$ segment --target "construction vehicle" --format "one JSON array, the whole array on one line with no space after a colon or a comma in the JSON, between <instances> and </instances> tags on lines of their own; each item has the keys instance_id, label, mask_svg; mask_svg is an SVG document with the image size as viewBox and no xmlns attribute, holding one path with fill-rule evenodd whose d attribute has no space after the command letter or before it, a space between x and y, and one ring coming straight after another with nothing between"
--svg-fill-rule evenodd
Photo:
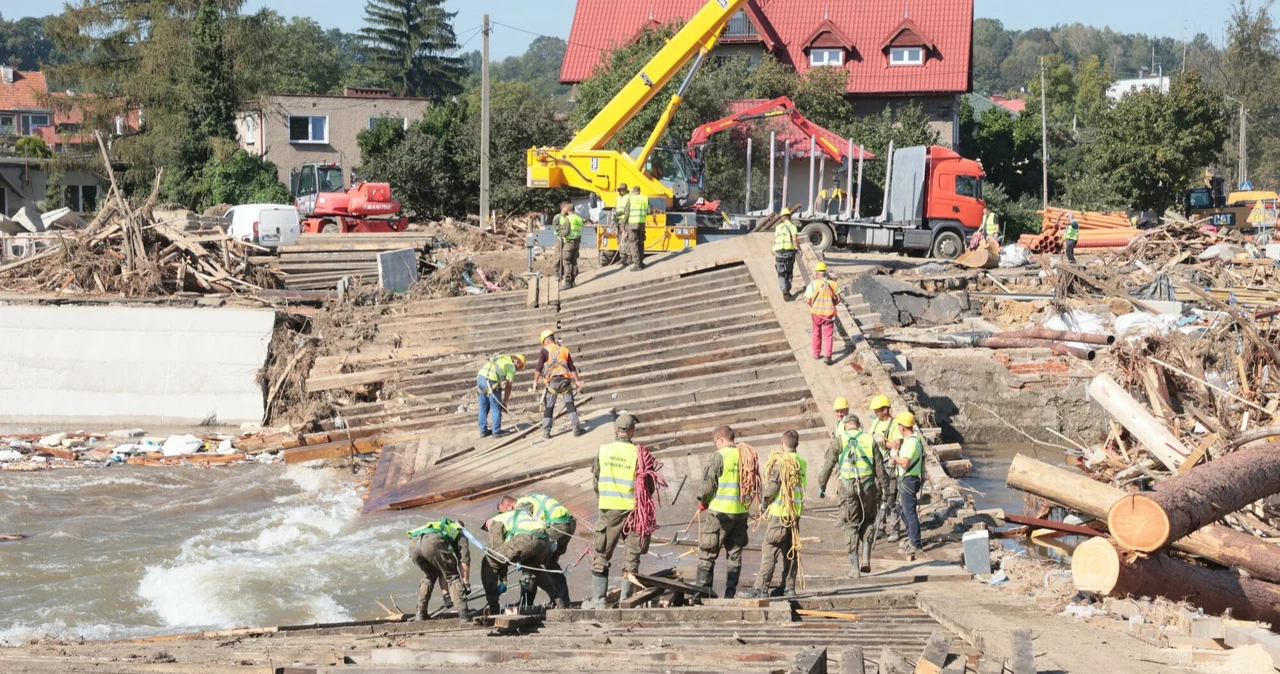
<instances>
[{"instance_id":1,"label":"construction vehicle","mask_svg":"<svg viewBox=\"0 0 1280 674\"><path fill-rule=\"evenodd\" d=\"M531 188L578 188L593 193L605 208L597 238L599 250L617 250L619 230L603 227L611 223L619 185L639 186L642 196L650 200L650 214L645 230L645 249L649 251L675 251L696 245L698 238L698 214L691 209L701 196L701 186L690 157L678 148L664 148L655 153L701 63L718 41L730 18L746 4L746 0L708 0L644 67L562 148L531 148L527 154L527 186ZM690 60L693 64L643 146L628 153L603 149Z\"/></svg>"},{"instance_id":2,"label":"construction vehicle","mask_svg":"<svg viewBox=\"0 0 1280 674\"><path fill-rule=\"evenodd\" d=\"M408 218L397 216L402 206L392 197L389 183L360 182L347 190L341 166L335 163L308 163L290 172L290 188L294 203L302 217L302 232L309 233L395 232L405 231Z\"/></svg>"},{"instance_id":3,"label":"construction vehicle","mask_svg":"<svg viewBox=\"0 0 1280 674\"><path fill-rule=\"evenodd\" d=\"M1253 229L1256 224L1257 217L1252 217L1260 204L1264 210L1274 210L1280 200L1280 195L1272 191L1241 191L1225 193L1225 180L1207 171L1205 177L1205 186L1191 189L1184 195L1182 214L1193 222L1204 221L1218 229L1235 229L1248 230Z\"/></svg>"},{"instance_id":4,"label":"construction vehicle","mask_svg":"<svg viewBox=\"0 0 1280 674\"><path fill-rule=\"evenodd\" d=\"M833 217L820 213L805 213L793 218L801 228L800 236L821 253L834 245L866 250L900 251L943 259L955 259L965 252L967 240L981 227L985 206L983 198L983 181L985 173L979 162L964 158L952 150L938 146L901 148L895 151L891 144L887 168L883 211L878 217L865 219L852 212Z\"/></svg>"}]
</instances>

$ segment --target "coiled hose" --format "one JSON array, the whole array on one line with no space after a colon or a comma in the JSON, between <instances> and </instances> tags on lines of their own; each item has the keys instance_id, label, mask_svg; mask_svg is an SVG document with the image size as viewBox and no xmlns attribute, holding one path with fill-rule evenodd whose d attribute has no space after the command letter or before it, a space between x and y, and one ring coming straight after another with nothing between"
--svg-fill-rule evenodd
<instances>
[{"instance_id":1,"label":"coiled hose","mask_svg":"<svg viewBox=\"0 0 1280 674\"><path fill-rule=\"evenodd\" d=\"M637 463L635 475L635 506L624 522L623 533L629 535L635 533L645 538L651 535L658 529L657 512L661 490L668 486L661 474L663 464L654 458L646 446L638 446ZM653 488L652 493L648 487L651 481Z\"/></svg>"}]
</instances>

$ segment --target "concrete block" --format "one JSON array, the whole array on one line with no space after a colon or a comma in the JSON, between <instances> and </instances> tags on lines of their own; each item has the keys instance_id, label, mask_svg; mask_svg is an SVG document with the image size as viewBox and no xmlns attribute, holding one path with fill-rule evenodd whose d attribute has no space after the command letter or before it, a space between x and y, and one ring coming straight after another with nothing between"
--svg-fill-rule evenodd
<instances>
[{"instance_id":1,"label":"concrete block","mask_svg":"<svg viewBox=\"0 0 1280 674\"><path fill-rule=\"evenodd\" d=\"M984 530L966 532L962 538L966 571L974 574L987 575L992 572L988 531Z\"/></svg>"},{"instance_id":2,"label":"concrete block","mask_svg":"<svg viewBox=\"0 0 1280 674\"><path fill-rule=\"evenodd\" d=\"M382 289L398 293L407 291L409 287L419 279L417 251L411 248L380 252L377 256L379 283Z\"/></svg>"}]
</instances>

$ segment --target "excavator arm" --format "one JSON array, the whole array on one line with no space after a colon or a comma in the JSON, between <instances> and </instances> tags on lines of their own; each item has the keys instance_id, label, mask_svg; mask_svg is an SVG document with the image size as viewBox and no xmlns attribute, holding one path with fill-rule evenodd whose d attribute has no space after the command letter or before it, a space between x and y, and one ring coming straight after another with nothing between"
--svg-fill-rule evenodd
<instances>
[{"instance_id":1,"label":"excavator arm","mask_svg":"<svg viewBox=\"0 0 1280 674\"><path fill-rule=\"evenodd\" d=\"M642 195L652 199L663 198L668 209L672 206L673 192L644 170L647 157L662 135L682 100L684 92L703 57L714 47L730 19L748 0L709 0L582 130L563 148L533 148L527 152L527 186L533 188L575 187L595 193L610 207L616 202L618 185L640 186ZM698 61L666 108L638 158L625 153L603 149L659 92L686 65L696 57Z\"/></svg>"}]
</instances>

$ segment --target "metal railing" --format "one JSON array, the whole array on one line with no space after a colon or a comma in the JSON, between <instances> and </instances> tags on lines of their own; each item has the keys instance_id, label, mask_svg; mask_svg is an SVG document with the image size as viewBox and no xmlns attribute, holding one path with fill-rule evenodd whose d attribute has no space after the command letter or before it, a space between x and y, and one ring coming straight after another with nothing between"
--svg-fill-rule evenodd
<instances>
[{"instance_id":1,"label":"metal railing","mask_svg":"<svg viewBox=\"0 0 1280 674\"><path fill-rule=\"evenodd\" d=\"M722 39L729 39L758 38L759 34L755 26L749 18L745 10L740 10L730 19L722 36Z\"/></svg>"}]
</instances>

